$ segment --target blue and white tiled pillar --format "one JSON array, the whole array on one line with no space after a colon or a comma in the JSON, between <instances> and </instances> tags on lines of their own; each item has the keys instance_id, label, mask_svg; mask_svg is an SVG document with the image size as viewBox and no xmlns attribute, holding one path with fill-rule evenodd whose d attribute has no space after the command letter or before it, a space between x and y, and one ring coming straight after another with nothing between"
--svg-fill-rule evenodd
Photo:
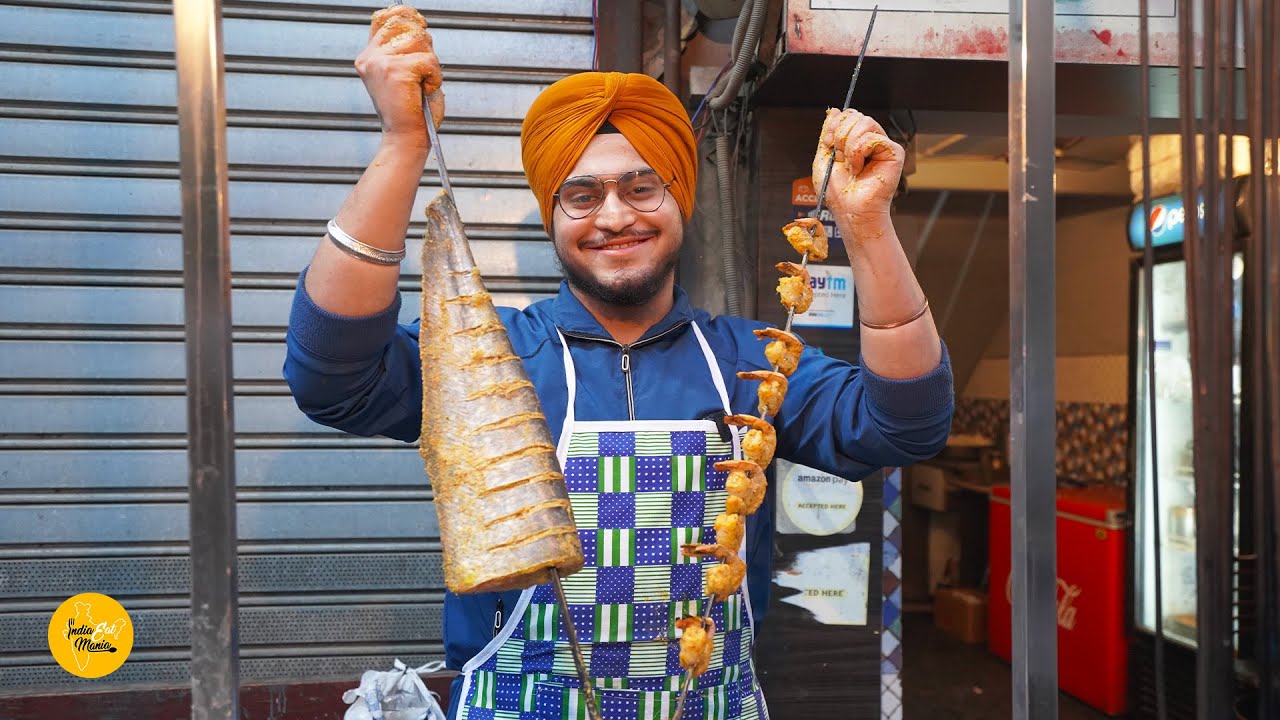
<instances>
[{"instance_id":1,"label":"blue and white tiled pillar","mask_svg":"<svg viewBox=\"0 0 1280 720\"><path fill-rule=\"evenodd\" d=\"M901 613L902 603L901 574L902 570L901 551L902 540L901 517L902 472L900 468L891 468L884 471L883 500L883 557L881 635L882 641L881 664L881 720L903 720L901 673L902 666L902 632Z\"/></svg>"}]
</instances>

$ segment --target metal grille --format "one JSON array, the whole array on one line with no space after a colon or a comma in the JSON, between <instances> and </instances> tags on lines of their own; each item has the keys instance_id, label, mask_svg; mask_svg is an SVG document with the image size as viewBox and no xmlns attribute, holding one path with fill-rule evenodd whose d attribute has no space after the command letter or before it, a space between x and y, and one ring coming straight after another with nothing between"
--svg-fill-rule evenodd
<instances>
[{"instance_id":1,"label":"metal grille","mask_svg":"<svg viewBox=\"0 0 1280 720\"><path fill-rule=\"evenodd\" d=\"M1196 710L1195 653L1183 645L1167 640L1165 646L1165 666L1166 672L1165 687L1169 720L1195 720ZM1144 720L1155 720L1157 715L1156 685L1153 662L1155 637L1145 632L1135 632L1133 636L1131 672L1135 675L1132 684L1134 695L1130 703L1132 717Z\"/></svg>"},{"instance_id":2,"label":"metal grille","mask_svg":"<svg viewBox=\"0 0 1280 720\"><path fill-rule=\"evenodd\" d=\"M67 688L90 692L121 684L187 684L189 639L182 260L172 5L168 0L0 1L0 208L0 477L0 695ZM367 39L368 15L386 3L354 0L223 1L224 17L239 498L242 680L352 677L400 658L417 664L440 656L442 579L432 495L414 448L386 440L349 437L311 423L298 412L279 374L292 288L332 216L374 152L380 127L351 63ZM559 273L520 168L518 134L523 113L540 89L568 73L589 68L594 48L590 0L436 0L429 21L445 69L450 111L443 129L459 204L487 283L502 304L521 306L554 292ZM52 663L44 643L50 611L66 597L91 590L121 599L136 623L136 649L122 669L99 681L76 680ZM403 321L416 317L417 247L423 228L415 212L403 278ZM428 171L414 205L421 208L437 192L435 172Z\"/></svg>"},{"instance_id":3,"label":"metal grille","mask_svg":"<svg viewBox=\"0 0 1280 720\"><path fill-rule=\"evenodd\" d=\"M436 603L401 604L337 605L241 607L239 616L242 651L259 645L304 650L345 644L369 646L387 642L398 644L435 642L441 638L443 626L441 607L436 593ZM131 659L145 659L148 650L185 654L190 641L190 613L185 609L135 610L130 613L136 637ZM5 652L36 655L47 652L47 632L49 612L0 614L0 637L6 638Z\"/></svg>"},{"instance_id":4,"label":"metal grille","mask_svg":"<svg viewBox=\"0 0 1280 720\"><path fill-rule=\"evenodd\" d=\"M415 666L443 657L443 646L437 643L428 645L407 645L395 648L393 653L367 654L335 654L317 657L249 657L242 653L240 664L242 676L257 682L282 681L297 682L301 679L323 679L352 678L351 688L358 686L360 674L369 669L389 669L396 658ZM27 695L79 690L87 681L78 681L51 662L40 666L5 667L3 673L6 678L4 687L0 689L0 696L22 694ZM136 661L132 658L110 677L114 685L180 686L190 683L189 663L182 661Z\"/></svg>"}]
</instances>

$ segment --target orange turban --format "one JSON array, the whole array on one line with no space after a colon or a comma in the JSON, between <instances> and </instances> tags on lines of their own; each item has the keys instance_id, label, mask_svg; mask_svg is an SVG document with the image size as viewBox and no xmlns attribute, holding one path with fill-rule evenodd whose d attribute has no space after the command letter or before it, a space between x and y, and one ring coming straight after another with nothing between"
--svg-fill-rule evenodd
<instances>
[{"instance_id":1,"label":"orange turban","mask_svg":"<svg viewBox=\"0 0 1280 720\"><path fill-rule=\"evenodd\" d=\"M529 183L538 201L544 226L550 234L555 192L565 180L593 137L606 120L619 130L641 156L664 180L672 183L669 191L678 204L687 222L693 211L697 170L695 142L689 117L681 103L664 85L643 74L584 72L567 77L551 85L535 99L522 125L521 141L523 166Z\"/></svg>"}]
</instances>

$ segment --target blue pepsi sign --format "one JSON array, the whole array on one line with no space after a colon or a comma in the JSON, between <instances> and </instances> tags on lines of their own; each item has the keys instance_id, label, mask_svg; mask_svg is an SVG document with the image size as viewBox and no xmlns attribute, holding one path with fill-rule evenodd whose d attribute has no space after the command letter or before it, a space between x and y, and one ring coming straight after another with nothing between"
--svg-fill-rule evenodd
<instances>
[{"instance_id":1,"label":"blue pepsi sign","mask_svg":"<svg viewBox=\"0 0 1280 720\"><path fill-rule=\"evenodd\" d=\"M1171 195L1152 200L1150 218L1143 218L1143 206L1140 202L1132 210L1129 223L1129 241L1134 250L1142 250L1145 242L1145 227L1151 227L1152 245L1156 247L1179 244L1184 241L1185 234L1186 214L1181 195ZM1203 229L1204 206L1203 197L1199 197L1198 207L1199 227Z\"/></svg>"}]
</instances>

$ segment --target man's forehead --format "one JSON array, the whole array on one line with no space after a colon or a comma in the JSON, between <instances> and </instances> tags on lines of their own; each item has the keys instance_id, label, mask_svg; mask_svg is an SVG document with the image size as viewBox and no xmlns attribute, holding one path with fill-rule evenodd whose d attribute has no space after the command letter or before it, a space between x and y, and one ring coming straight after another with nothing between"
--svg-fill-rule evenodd
<instances>
[{"instance_id":1,"label":"man's forehead","mask_svg":"<svg viewBox=\"0 0 1280 720\"><path fill-rule=\"evenodd\" d=\"M616 174L647 167L647 164L632 144L621 134L605 134L593 137L570 172L568 176L585 175L589 174L596 175Z\"/></svg>"}]
</instances>

